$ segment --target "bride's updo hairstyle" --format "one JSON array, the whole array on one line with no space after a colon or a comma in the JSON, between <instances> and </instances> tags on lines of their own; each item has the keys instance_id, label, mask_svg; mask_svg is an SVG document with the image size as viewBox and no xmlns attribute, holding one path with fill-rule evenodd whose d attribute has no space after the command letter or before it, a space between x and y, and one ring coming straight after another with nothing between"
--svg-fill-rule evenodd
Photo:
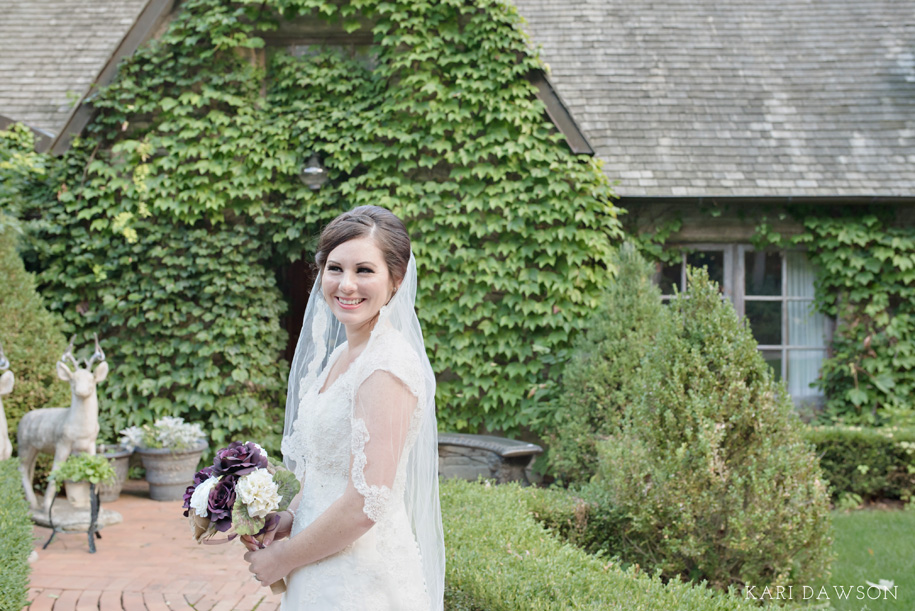
<instances>
[{"instance_id":1,"label":"bride's updo hairstyle","mask_svg":"<svg viewBox=\"0 0 915 611\"><path fill-rule=\"evenodd\" d=\"M329 253L342 244L353 239L367 237L372 238L383 254L390 273L396 284L400 283L405 275L410 257L411 247L410 238L402 221L389 210L376 206L366 205L357 207L338 216L327 225L321 234L315 258L319 270L323 270Z\"/></svg>"}]
</instances>

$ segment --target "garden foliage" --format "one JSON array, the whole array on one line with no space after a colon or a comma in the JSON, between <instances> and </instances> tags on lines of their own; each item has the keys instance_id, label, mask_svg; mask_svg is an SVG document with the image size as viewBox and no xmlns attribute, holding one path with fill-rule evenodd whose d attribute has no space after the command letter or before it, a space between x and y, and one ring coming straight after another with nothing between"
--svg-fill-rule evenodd
<instances>
[{"instance_id":1,"label":"garden foliage","mask_svg":"<svg viewBox=\"0 0 915 611\"><path fill-rule=\"evenodd\" d=\"M421 278L418 309L434 369L439 372L438 397L442 428L518 430L554 390L545 374L562 356L611 275L611 241L620 235L611 189L596 160L573 154L547 118L525 74L542 66L521 29L515 7L500 0L424 2L289 0L248 1L190 0L182 4L168 31L121 64L117 79L92 99L98 115L49 177L54 197L21 211L35 231L35 263L52 306L73 329L100 332L115 367L106 389L107 433L165 415L212 419L213 447L244 434L262 439L271 423L282 415L285 364L276 359L286 339L278 323L284 307L275 277L290 260L312 257L314 239L328 219L359 204L379 204L406 219ZM325 19L339 31L370 29L374 43L366 54L328 47L297 51L265 46L271 30L298 19ZM317 192L302 186L297 174L312 153L320 155L330 180Z\"/></svg>"},{"instance_id":2,"label":"garden foliage","mask_svg":"<svg viewBox=\"0 0 915 611\"><path fill-rule=\"evenodd\" d=\"M60 317L48 311L36 288L35 277L26 271L17 250L18 233L16 224L4 221L0 212L0 296L0 341L15 377L13 392L2 399L14 449L16 444L16 428L21 417L30 410L50 406L68 406L70 402L70 385L57 377L56 364L68 345L61 331L63 323Z\"/></svg>"},{"instance_id":3,"label":"garden foliage","mask_svg":"<svg viewBox=\"0 0 915 611\"><path fill-rule=\"evenodd\" d=\"M603 296L586 329L576 340L564 370L554 416L554 424L550 427L549 462L554 474L565 482L588 481L597 470L597 443L617 430L620 414L633 400L643 358L659 328L663 313L660 291L652 282L653 266L644 260L633 247L626 245L617 256L618 275Z\"/></svg>"},{"instance_id":4,"label":"garden foliage","mask_svg":"<svg viewBox=\"0 0 915 611\"><path fill-rule=\"evenodd\" d=\"M28 506L22 489L21 478L18 470L19 462L16 458L0 461L0 539L0 610L19 610L25 608L28 602L28 591L30 567L27 558L32 550L33 539L32 524Z\"/></svg>"},{"instance_id":5,"label":"garden foliage","mask_svg":"<svg viewBox=\"0 0 915 611\"><path fill-rule=\"evenodd\" d=\"M888 424L915 425L915 409L910 398L915 391L915 274L915 232L910 223L899 223L893 210L853 209L838 211L830 210L828 214L808 212L804 219L805 232L792 240L808 247L810 260L819 268L816 284L817 307L826 314L836 318L837 326L832 343L832 355L824 364L819 383L826 396L826 409L822 419L828 422L879 425Z\"/></svg>"},{"instance_id":6,"label":"garden foliage","mask_svg":"<svg viewBox=\"0 0 915 611\"><path fill-rule=\"evenodd\" d=\"M625 571L611 561L593 556L574 546L564 542L535 521L529 512L530 492L515 485L492 486L458 480L444 481L441 490L446 549L446 608L497 611L564 609L593 609L629 611L655 611L659 609L676 609L680 611L719 611L755 608L738 596L715 591L702 585L688 584L674 580L665 585L661 579L634 568Z\"/></svg>"},{"instance_id":7,"label":"garden foliage","mask_svg":"<svg viewBox=\"0 0 915 611\"><path fill-rule=\"evenodd\" d=\"M88 482L92 484L109 484L116 481L116 472L108 459L100 454L89 455L84 453L70 455L58 468L51 471L48 478L53 480L58 491L65 481L80 482Z\"/></svg>"},{"instance_id":8,"label":"garden foliage","mask_svg":"<svg viewBox=\"0 0 915 611\"><path fill-rule=\"evenodd\" d=\"M826 575L829 562L830 534L827 493L815 455L803 439L800 424L785 386L775 384L750 332L703 270L690 270L688 294L673 300L643 361L634 395L624 411L621 430L598 445L600 462L596 484L616 511L626 518L620 522L621 549L615 550L623 560L661 569L665 577L704 580L717 587L809 584Z\"/></svg>"},{"instance_id":9,"label":"garden foliage","mask_svg":"<svg viewBox=\"0 0 915 611\"><path fill-rule=\"evenodd\" d=\"M915 430L890 427L873 428L828 426L830 427L808 427L804 434L806 440L814 446L822 468L824 477L829 483L832 497L836 501L845 495L854 495L861 500L894 499L910 500L915 492Z\"/></svg>"}]
</instances>

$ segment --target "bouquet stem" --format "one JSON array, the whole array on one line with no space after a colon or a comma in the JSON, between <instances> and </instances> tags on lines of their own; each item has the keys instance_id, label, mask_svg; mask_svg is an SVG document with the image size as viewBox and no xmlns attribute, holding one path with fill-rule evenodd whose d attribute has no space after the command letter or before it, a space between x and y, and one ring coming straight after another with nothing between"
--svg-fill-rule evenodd
<instances>
[{"instance_id":1,"label":"bouquet stem","mask_svg":"<svg viewBox=\"0 0 915 611\"><path fill-rule=\"evenodd\" d=\"M273 594L283 594L286 590L286 585L284 580L280 579L270 585L270 589Z\"/></svg>"}]
</instances>

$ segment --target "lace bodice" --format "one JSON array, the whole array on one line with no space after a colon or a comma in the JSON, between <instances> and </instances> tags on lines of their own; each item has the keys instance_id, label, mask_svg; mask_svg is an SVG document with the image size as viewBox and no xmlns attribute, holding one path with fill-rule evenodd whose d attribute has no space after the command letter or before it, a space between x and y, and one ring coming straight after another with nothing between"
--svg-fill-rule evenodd
<instances>
[{"instance_id":1,"label":"lace bodice","mask_svg":"<svg viewBox=\"0 0 915 611\"><path fill-rule=\"evenodd\" d=\"M419 428L420 410L424 392L418 358L394 329L376 334L360 356L321 393L330 369L346 348L345 344L335 350L321 374L302 395L293 432L282 441L283 454L294 459L296 474L303 483L303 492L293 527L293 536L313 521L342 495L350 481L365 500L363 511L377 525L343 552L293 573L289 582L302 584L300 605L289 608L380 609L429 609L429 603L420 566L419 551L404 509L405 467ZM353 584L344 589L322 585L331 582L338 584L350 581L362 584L350 607L341 600L353 595ZM333 607L320 607L322 599L333 600Z\"/></svg>"},{"instance_id":2,"label":"lace bodice","mask_svg":"<svg viewBox=\"0 0 915 611\"><path fill-rule=\"evenodd\" d=\"M406 459L417 433L420 415L414 408L422 402L423 387L417 358L394 329L378 334L350 366L321 393L329 371L346 348L346 344L341 345L331 356L324 370L302 397L292 435L282 441L283 454L294 458L297 477L305 482L305 489L329 498L330 503L343 491L339 487L351 476L355 487L366 499L366 513L373 521L377 521L391 493L391 487L374 485L364 477L368 460L366 449L375 434L386 437L395 436L403 441L402 449L377 452L375 458L380 461L397 459L397 464L388 466L395 469L394 489L402 493L404 471L400 466ZM393 375L415 397L412 414L366 414L360 409L358 391L377 371ZM350 474L351 459L354 468Z\"/></svg>"}]
</instances>

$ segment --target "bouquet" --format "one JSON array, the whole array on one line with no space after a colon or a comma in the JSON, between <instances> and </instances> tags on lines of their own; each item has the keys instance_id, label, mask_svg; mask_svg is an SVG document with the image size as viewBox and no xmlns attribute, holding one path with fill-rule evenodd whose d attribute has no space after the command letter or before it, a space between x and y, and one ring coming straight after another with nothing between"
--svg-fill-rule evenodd
<instances>
[{"instance_id":1,"label":"bouquet","mask_svg":"<svg viewBox=\"0 0 915 611\"><path fill-rule=\"evenodd\" d=\"M300 485L295 475L281 464L269 459L266 452L258 444L251 442L234 442L217 452L213 464L197 472L192 485L187 488L184 495L184 516L188 517L195 540L199 543L222 543L241 535L260 536L277 526L279 519L275 514L268 520L266 515L287 509L290 502L299 491ZM270 585L275 594L285 590L283 581ZM228 536L220 541L212 541L219 532Z\"/></svg>"}]
</instances>

